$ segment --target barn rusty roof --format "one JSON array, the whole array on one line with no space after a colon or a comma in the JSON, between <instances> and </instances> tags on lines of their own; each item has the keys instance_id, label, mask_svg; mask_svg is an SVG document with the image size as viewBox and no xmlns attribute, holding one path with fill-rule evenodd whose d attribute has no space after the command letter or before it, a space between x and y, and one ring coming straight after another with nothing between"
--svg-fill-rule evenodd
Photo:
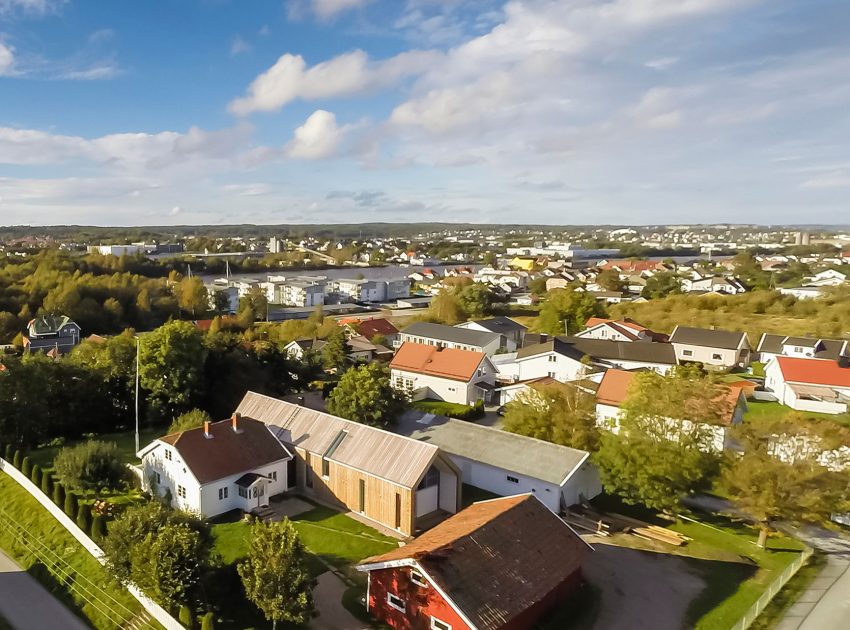
<instances>
[{"instance_id":1,"label":"barn rusty roof","mask_svg":"<svg viewBox=\"0 0 850 630\"><path fill-rule=\"evenodd\" d=\"M379 429L287 402L252 392L247 392L236 411L243 416L264 422L283 443L321 455L325 455L331 460L408 488L414 488L426 472L439 451L438 447ZM346 435L329 454L329 451L343 431Z\"/></svg>"}]
</instances>

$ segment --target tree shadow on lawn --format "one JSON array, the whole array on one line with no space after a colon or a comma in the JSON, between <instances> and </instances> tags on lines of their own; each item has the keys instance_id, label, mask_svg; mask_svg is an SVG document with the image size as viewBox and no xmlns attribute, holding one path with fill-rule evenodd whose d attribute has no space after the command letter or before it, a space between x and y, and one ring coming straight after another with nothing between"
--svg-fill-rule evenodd
<instances>
[{"instance_id":1,"label":"tree shadow on lawn","mask_svg":"<svg viewBox=\"0 0 850 630\"><path fill-rule=\"evenodd\" d=\"M701 618L716 608L722 603L738 592L740 585L755 575L758 570L758 566L753 564L729 562L691 558L681 557L688 565L690 570L705 581L705 586L698 596L692 600L688 606L686 615L687 627L694 627Z\"/></svg>"}]
</instances>

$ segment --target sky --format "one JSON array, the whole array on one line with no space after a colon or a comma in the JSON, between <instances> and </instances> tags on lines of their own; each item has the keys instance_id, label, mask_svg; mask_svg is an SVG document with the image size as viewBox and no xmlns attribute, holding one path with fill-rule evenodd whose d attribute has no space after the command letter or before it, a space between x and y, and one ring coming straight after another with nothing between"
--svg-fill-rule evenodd
<instances>
[{"instance_id":1,"label":"sky","mask_svg":"<svg viewBox=\"0 0 850 630\"><path fill-rule=\"evenodd\" d=\"M850 2L843 0L193 0L122 2L111 0L0 0L0 224L168 225L172 224L424 222L583 224L734 223L850 223Z\"/></svg>"}]
</instances>

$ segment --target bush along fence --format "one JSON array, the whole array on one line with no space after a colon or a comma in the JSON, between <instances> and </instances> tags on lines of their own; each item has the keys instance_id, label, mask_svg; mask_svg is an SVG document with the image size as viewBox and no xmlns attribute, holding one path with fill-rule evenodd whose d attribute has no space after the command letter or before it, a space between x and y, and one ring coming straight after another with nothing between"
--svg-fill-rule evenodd
<instances>
[{"instance_id":1,"label":"bush along fence","mask_svg":"<svg viewBox=\"0 0 850 630\"><path fill-rule=\"evenodd\" d=\"M73 518L68 515L45 493L15 466L4 458L0 457L0 471L6 473L34 498L101 564L105 564L103 550L75 522ZM183 630L183 626L164 609L148 597L132 584L126 584L126 588L156 622L167 630ZM119 620L118 627L130 627L132 612L128 610L126 619ZM13 523L8 523L0 511L0 526L15 527ZM13 532L15 536L23 539L27 532ZM156 625L148 623L147 627L156 627ZM62 488L57 484L56 488ZM64 578L60 574L59 579Z\"/></svg>"},{"instance_id":2,"label":"bush along fence","mask_svg":"<svg viewBox=\"0 0 850 630\"><path fill-rule=\"evenodd\" d=\"M774 579L761 596L742 617L739 621L730 628L730 630L747 630L756 620L775 596L776 596L792 577L802 568L811 556L813 551L810 547L806 546L803 552L789 565L785 569L778 577Z\"/></svg>"}]
</instances>

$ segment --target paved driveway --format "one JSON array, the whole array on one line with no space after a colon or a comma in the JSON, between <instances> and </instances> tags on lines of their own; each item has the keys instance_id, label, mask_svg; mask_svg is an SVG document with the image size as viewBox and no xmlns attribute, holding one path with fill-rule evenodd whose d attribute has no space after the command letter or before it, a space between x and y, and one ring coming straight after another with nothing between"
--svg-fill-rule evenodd
<instances>
[{"instance_id":1,"label":"paved driveway","mask_svg":"<svg viewBox=\"0 0 850 630\"><path fill-rule=\"evenodd\" d=\"M0 612L16 630L25 630L59 628L66 630L85 630L89 627L78 618L5 554L0 550Z\"/></svg>"}]
</instances>

